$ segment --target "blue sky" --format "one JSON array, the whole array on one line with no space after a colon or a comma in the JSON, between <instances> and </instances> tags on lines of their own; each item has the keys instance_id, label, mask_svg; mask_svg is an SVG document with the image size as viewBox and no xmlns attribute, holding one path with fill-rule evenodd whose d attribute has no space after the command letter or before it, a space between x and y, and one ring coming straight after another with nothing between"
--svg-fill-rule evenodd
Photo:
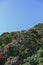
<instances>
[{"instance_id":1,"label":"blue sky","mask_svg":"<svg viewBox=\"0 0 43 65\"><path fill-rule=\"evenodd\" d=\"M43 0L0 0L0 34L4 32L10 32L24 29L28 29L39 23L43 23Z\"/></svg>"}]
</instances>

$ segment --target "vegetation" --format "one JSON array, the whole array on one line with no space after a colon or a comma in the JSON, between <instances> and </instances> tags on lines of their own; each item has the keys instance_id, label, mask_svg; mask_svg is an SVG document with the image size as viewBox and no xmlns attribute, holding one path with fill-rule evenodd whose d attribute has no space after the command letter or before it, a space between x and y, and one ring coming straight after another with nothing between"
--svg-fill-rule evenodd
<instances>
[{"instance_id":1,"label":"vegetation","mask_svg":"<svg viewBox=\"0 0 43 65\"><path fill-rule=\"evenodd\" d=\"M9 33L9 32L4 33L0 35L0 64L3 65L43 65L43 23L39 24L35 26L33 26L35 27L28 30L25 30L14 32Z\"/></svg>"}]
</instances>

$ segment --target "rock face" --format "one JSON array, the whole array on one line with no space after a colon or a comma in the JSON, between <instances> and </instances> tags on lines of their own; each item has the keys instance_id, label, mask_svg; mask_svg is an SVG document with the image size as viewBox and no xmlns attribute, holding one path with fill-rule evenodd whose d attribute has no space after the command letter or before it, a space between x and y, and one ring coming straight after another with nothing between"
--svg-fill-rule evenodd
<instances>
[{"instance_id":1,"label":"rock face","mask_svg":"<svg viewBox=\"0 0 43 65\"><path fill-rule=\"evenodd\" d=\"M10 65L19 65L20 63L20 61L19 56L14 56L16 57L11 56L6 60L8 61L4 64L7 65L5 64Z\"/></svg>"}]
</instances>

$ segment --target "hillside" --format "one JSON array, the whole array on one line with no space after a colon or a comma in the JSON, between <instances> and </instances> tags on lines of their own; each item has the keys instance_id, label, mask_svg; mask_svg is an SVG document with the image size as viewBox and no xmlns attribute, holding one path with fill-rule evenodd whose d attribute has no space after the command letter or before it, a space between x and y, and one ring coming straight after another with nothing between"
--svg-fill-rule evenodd
<instances>
[{"instance_id":1,"label":"hillside","mask_svg":"<svg viewBox=\"0 0 43 65\"><path fill-rule=\"evenodd\" d=\"M6 32L0 35L0 64L3 65L43 65L43 23L39 24L38 24L34 26L35 27L28 30L24 30L15 32L8 33L10 32Z\"/></svg>"}]
</instances>

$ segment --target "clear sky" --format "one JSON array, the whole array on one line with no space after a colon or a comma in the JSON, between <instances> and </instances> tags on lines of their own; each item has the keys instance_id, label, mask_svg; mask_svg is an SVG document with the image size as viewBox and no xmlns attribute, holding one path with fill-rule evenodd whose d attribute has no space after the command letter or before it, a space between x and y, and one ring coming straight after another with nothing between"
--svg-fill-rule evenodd
<instances>
[{"instance_id":1,"label":"clear sky","mask_svg":"<svg viewBox=\"0 0 43 65\"><path fill-rule=\"evenodd\" d=\"M10 32L24 29L28 29L32 27L36 24L39 23L43 23L43 0L0 0L0 34L4 32Z\"/></svg>"}]
</instances>

